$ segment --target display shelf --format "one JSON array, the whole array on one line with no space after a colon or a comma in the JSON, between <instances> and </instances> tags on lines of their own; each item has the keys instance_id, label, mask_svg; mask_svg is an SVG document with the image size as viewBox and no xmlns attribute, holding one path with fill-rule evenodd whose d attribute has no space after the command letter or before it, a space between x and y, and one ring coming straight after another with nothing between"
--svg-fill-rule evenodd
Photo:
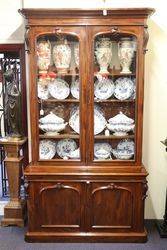
<instances>
[{"instance_id":1,"label":"display shelf","mask_svg":"<svg viewBox=\"0 0 167 250\"><path fill-rule=\"evenodd\" d=\"M120 76L124 77L123 76L129 77L127 76L134 76L132 77L136 76L136 73L125 73L115 72L111 72L103 74L102 74L98 72L94 72L94 76L97 77L98 75L106 77L105 76L122 77Z\"/></svg>"},{"instance_id":2,"label":"display shelf","mask_svg":"<svg viewBox=\"0 0 167 250\"><path fill-rule=\"evenodd\" d=\"M68 138L73 139L78 139L81 137L77 134L65 134L51 135L40 134L39 137L41 139L64 139Z\"/></svg>"},{"instance_id":3,"label":"display shelf","mask_svg":"<svg viewBox=\"0 0 167 250\"><path fill-rule=\"evenodd\" d=\"M106 100L102 99L104 100L98 99L94 99L94 102L97 103L105 103L103 102L108 103L112 102L110 103L114 102L119 103L119 102L124 103L134 103L135 101L135 99L120 100L116 99L104 99Z\"/></svg>"},{"instance_id":4,"label":"display shelf","mask_svg":"<svg viewBox=\"0 0 167 250\"><path fill-rule=\"evenodd\" d=\"M96 139L105 140L112 139L116 140L127 139L134 139L135 136L133 135L120 136L108 135L110 136L100 135L95 135L94 139L95 138Z\"/></svg>"},{"instance_id":5,"label":"display shelf","mask_svg":"<svg viewBox=\"0 0 167 250\"><path fill-rule=\"evenodd\" d=\"M61 103L59 102L64 103L77 103L81 102L77 99L71 99L73 98L65 99L60 100L62 99L57 99L51 98L49 99L44 99L46 100L41 99L43 100L39 99L39 103Z\"/></svg>"},{"instance_id":6,"label":"display shelf","mask_svg":"<svg viewBox=\"0 0 167 250\"><path fill-rule=\"evenodd\" d=\"M59 158L54 158L49 160L47 159L48 160L42 159L41 159L38 161L45 162L53 162L51 161L58 162L65 162L63 161L67 162L71 161L70 162L72 161L73 162L78 162L81 160L79 159L70 159L70 158L66 160Z\"/></svg>"}]
</instances>

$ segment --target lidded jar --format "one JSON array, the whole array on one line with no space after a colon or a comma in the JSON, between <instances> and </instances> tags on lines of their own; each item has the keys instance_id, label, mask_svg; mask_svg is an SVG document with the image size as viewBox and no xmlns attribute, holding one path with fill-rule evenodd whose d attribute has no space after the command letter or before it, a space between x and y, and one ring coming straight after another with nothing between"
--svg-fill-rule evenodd
<instances>
[{"instance_id":1,"label":"lidded jar","mask_svg":"<svg viewBox=\"0 0 167 250\"><path fill-rule=\"evenodd\" d=\"M108 67L111 61L112 55L112 43L110 39L111 38L103 37L96 42L95 56L96 54L97 61L100 67L100 69L99 73L104 74L108 74Z\"/></svg>"},{"instance_id":2,"label":"lidded jar","mask_svg":"<svg viewBox=\"0 0 167 250\"><path fill-rule=\"evenodd\" d=\"M59 74L60 73L67 73L68 70L71 62L71 49L68 43L67 39L60 39L60 40L56 42L56 44L53 48L53 60Z\"/></svg>"}]
</instances>

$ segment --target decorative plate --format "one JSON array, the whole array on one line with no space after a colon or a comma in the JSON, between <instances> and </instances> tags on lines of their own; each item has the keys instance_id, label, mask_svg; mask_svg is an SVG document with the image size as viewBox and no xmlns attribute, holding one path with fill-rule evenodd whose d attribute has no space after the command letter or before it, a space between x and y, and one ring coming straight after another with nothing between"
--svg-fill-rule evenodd
<instances>
[{"instance_id":1,"label":"decorative plate","mask_svg":"<svg viewBox=\"0 0 167 250\"><path fill-rule=\"evenodd\" d=\"M133 92L131 98L131 99L135 100L136 98L136 78L133 78L134 88L133 87Z\"/></svg>"},{"instance_id":2,"label":"decorative plate","mask_svg":"<svg viewBox=\"0 0 167 250\"><path fill-rule=\"evenodd\" d=\"M135 148L135 144L133 140L125 139L123 140L122 140L119 142L117 146L117 150L125 150L134 154Z\"/></svg>"},{"instance_id":3,"label":"decorative plate","mask_svg":"<svg viewBox=\"0 0 167 250\"><path fill-rule=\"evenodd\" d=\"M50 140L40 140L39 147L39 155L40 159L52 159L56 153L56 143L54 141Z\"/></svg>"},{"instance_id":4,"label":"decorative plate","mask_svg":"<svg viewBox=\"0 0 167 250\"><path fill-rule=\"evenodd\" d=\"M38 91L37 89L38 93L38 97L41 99L45 100L49 98L50 94L49 93L48 86L44 85L41 85L39 82L38 84Z\"/></svg>"},{"instance_id":5,"label":"decorative plate","mask_svg":"<svg viewBox=\"0 0 167 250\"><path fill-rule=\"evenodd\" d=\"M112 150L112 148L110 144L108 143L95 143L94 146L94 153L97 151L101 150L102 149L103 149L108 152L110 153Z\"/></svg>"},{"instance_id":6,"label":"decorative plate","mask_svg":"<svg viewBox=\"0 0 167 250\"><path fill-rule=\"evenodd\" d=\"M125 100L131 97L134 91L134 83L130 78L126 77L122 77L118 78L115 82L115 88L114 95L117 99L121 100Z\"/></svg>"},{"instance_id":7,"label":"decorative plate","mask_svg":"<svg viewBox=\"0 0 167 250\"><path fill-rule=\"evenodd\" d=\"M79 79L74 80L76 81L72 81L71 86L71 93L74 98L79 99L79 98L80 92L79 94L80 90L79 88L80 82L79 84Z\"/></svg>"},{"instance_id":8,"label":"decorative plate","mask_svg":"<svg viewBox=\"0 0 167 250\"><path fill-rule=\"evenodd\" d=\"M126 160L131 159L134 155L134 153L130 151L124 150L113 150L112 154L113 152L113 155L117 158L115 159Z\"/></svg>"},{"instance_id":9,"label":"decorative plate","mask_svg":"<svg viewBox=\"0 0 167 250\"><path fill-rule=\"evenodd\" d=\"M49 92L51 96L57 99L62 100L68 97L70 93L70 89L68 83L62 79L58 78L55 79L55 80L49 83L48 88Z\"/></svg>"},{"instance_id":10,"label":"decorative plate","mask_svg":"<svg viewBox=\"0 0 167 250\"><path fill-rule=\"evenodd\" d=\"M77 149L77 145L75 141L72 139L63 139L59 141L58 140L57 147L57 153L61 158L68 157L69 154Z\"/></svg>"},{"instance_id":11,"label":"decorative plate","mask_svg":"<svg viewBox=\"0 0 167 250\"><path fill-rule=\"evenodd\" d=\"M75 132L79 134L80 132L80 122L79 111L79 107L74 107L71 112L71 116L69 120L69 125Z\"/></svg>"},{"instance_id":12,"label":"decorative plate","mask_svg":"<svg viewBox=\"0 0 167 250\"><path fill-rule=\"evenodd\" d=\"M79 159L80 157L80 148L79 148L75 150L70 152L67 156L68 157L72 159Z\"/></svg>"},{"instance_id":13,"label":"decorative plate","mask_svg":"<svg viewBox=\"0 0 167 250\"><path fill-rule=\"evenodd\" d=\"M95 106L94 109L94 135L96 135L102 132L105 128L107 122L104 116L102 111L100 110L98 106Z\"/></svg>"},{"instance_id":14,"label":"decorative plate","mask_svg":"<svg viewBox=\"0 0 167 250\"><path fill-rule=\"evenodd\" d=\"M108 79L109 78L102 77L102 78L97 80L94 85L94 93L95 97L99 99L103 99L104 100L109 98L114 94L115 86L112 80Z\"/></svg>"}]
</instances>

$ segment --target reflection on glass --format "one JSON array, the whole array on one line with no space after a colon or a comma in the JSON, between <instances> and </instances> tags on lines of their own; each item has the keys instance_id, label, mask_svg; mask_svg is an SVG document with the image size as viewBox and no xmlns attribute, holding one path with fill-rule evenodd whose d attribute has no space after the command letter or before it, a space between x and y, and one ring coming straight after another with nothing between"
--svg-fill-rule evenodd
<instances>
[{"instance_id":1,"label":"reflection on glass","mask_svg":"<svg viewBox=\"0 0 167 250\"><path fill-rule=\"evenodd\" d=\"M112 161L121 160L135 160L135 121L136 117L135 112L136 84L136 40L134 36L130 35L119 35L116 37L111 34L97 35L94 42L94 119L94 160Z\"/></svg>"},{"instance_id":2,"label":"reflection on glass","mask_svg":"<svg viewBox=\"0 0 167 250\"><path fill-rule=\"evenodd\" d=\"M62 35L47 35L37 38L37 65L38 71L37 88L37 92L39 103L39 137L40 141L39 146L39 158L43 160L50 160L54 159L61 160L80 160L80 143L79 139L80 129L80 117L79 113L80 95L79 66L79 40L74 36L60 34Z\"/></svg>"}]
</instances>

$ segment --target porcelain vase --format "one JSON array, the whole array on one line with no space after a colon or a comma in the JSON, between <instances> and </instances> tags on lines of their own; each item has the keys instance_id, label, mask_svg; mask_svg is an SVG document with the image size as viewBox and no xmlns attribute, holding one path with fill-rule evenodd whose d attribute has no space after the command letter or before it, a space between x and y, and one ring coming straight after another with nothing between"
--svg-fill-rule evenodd
<instances>
[{"instance_id":1,"label":"porcelain vase","mask_svg":"<svg viewBox=\"0 0 167 250\"><path fill-rule=\"evenodd\" d=\"M118 45L118 55L120 62L120 64L122 69L120 73L124 74L128 74L133 73L130 71L130 67L132 63L132 61L134 54L134 48L133 43L130 38L122 38Z\"/></svg>"},{"instance_id":2,"label":"porcelain vase","mask_svg":"<svg viewBox=\"0 0 167 250\"><path fill-rule=\"evenodd\" d=\"M49 41L42 41L37 44L37 63L39 71L39 74L46 73L47 73L50 63L51 59L51 45Z\"/></svg>"},{"instance_id":3,"label":"porcelain vase","mask_svg":"<svg viewBox=\"0 0 167 250\"><path fill-rule=\"evenodd\" d=\"M71 49L66 39L65 39L57 42L55 46L53 48L53 60L59 74L60 73L67 73L70 65L71 59Z\"/></svg>"},{"instance_id":4,"label":"porcelain vase","mask_svg":"<svg viewBox=\"0 0 167 250\"><path fill-rule=\"evenodd\" d=\"M111 61L112 55L112 43L109 38L102 38L98 41L96 42L96 46L95 53L97 61L100 67L100 69L99 73L102 74L109 74L108 67Z\"/></svg>"},{"instance_id":5,"label":"porcelain vase","mask_svg":"<svg viewBox=\"0 0 167 250\"><path fill-rule=\"evenodd\" d=\"M76 66L79 70L79 43L76 43L75 47L74 45L74 57Z\"/></svg>"}]
</instances>

